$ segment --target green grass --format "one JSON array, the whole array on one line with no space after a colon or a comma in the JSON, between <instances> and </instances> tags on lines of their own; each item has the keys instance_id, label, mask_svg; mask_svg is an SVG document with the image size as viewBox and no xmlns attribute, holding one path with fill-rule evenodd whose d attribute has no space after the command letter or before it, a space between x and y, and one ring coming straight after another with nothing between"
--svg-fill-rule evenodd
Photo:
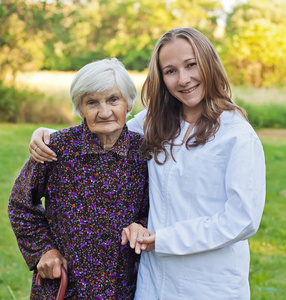
<instances>
[{"instance_id":1,"label":"green grass","mask_svg":"<svg viewBox=\"0 0 286 300\"><path fill-rule=\"evenodd\" d=\"M274 131L262 131L260 136L265 150L267 170L267 196L265 209L261 225L257 234L250 239L251 259L251 264L250 279L252 300L282 300L286 299L286 248L285 244L286 234L285 224L286 198L286 132ZM11 229L7 214L7 203L12 185L22 166L29 155L28 146L32 132L38 125L16 124L2 124L0 126L0 137L1 141L0 156L0 273L0 299L3 300L15 299L20 300L29 299L31 280L31 275L18 248L14 235ZM59 128L53 125L52 128Z\"/></svg>"},{"instance_id":2,"label":"green grass","mask_svg":"<svg viewBox=\"0 0 286 300\"><path fill-rule=\"evenodd\" d=\"M285 242L286 236L286 219L285 215L286 207L286 188L285 184L286 180L286 129L282 135L282 131L266 131L261 131L260 137L263 143L266 158L267 176L266 174L267 184L267 195L265 208L260 228L257 234L250 239L251 259L250 281L251 287L252 299L274 300L286 299L286 246ZM271 132L274 134L271 136Z\"/></svg>"},{"instance_id":3,"label":"green grass","mask_svg":"<svg viewBox=\"0 0 286 300\"><path fill-rule=\"evenodd\" d=\"M0 300L16 299L19 300L29 299L31 280L31 275L18 248L13 232L11 228L7 213L7 204L11 189L14 181L20 171L21 167L29 156L28 146L32 132L40 125L35 125L19 124L15 125L9 124L0 124L0 137L1 141L0 156L0 243Z\"/></svg>"}]
</instances>

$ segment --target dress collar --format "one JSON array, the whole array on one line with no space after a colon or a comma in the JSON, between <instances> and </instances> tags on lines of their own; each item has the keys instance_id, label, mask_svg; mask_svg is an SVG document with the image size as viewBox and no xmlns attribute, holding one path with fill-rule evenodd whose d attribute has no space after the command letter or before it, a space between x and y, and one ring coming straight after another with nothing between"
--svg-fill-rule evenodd
<instances>
[{"instance_id":1,"label":"dress collar","mask_svg":"<svg viewBox=\"0 0 286 300\"><path fill-rule=\"evenodd\" d=\"M102 144L98 138L96 134L91 132L88 127L85 120L83 120L81 125L83 129L82 150L81 153L82 155L91 154L105 154L108 152L112 152L117 154L121 156L126 156L129 148L130 141L128 128L127 128L126 124L125 124L121 133L117 141L116 142L110 149L104 150Z\"/></svg>"}]
</instances>

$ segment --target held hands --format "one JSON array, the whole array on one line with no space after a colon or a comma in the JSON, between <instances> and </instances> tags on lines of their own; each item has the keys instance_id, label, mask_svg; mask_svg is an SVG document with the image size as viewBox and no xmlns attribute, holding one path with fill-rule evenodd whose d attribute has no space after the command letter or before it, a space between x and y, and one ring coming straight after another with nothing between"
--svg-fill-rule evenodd
<instances>
[{"instance_id":1,"label":"held hands","mask_svg":"<svg viewBox=\"0 0 286 300\"><path fill-rule=\"evenodd\" d=\"M149 231L141 225L136 223L133 223L129 225L130 226L124 228L121 235L122 239L122 240L121 244L124 245L128 243L129 240L130 248L135 249L135 253L140 254L142 250L146 251L147 252L151 251L156 248L155 247L155 233Z\"/></svg>"},{"instance_id":2,"label":"held hands","mask_svg":"<svg viewBox=\"0 0 286 300\"><path fill-rule=\"evenodd\" d=\"M50 141L50 135L51 133L49 129L47 128L40 127L33 132L29 146L29 150L31 155L34 160L38 162L43 163L46 161L49 161L56 160L56 155L49 147L45 146L48 145Z\"/></svg>"},{"instance_id":3,"label":"held hands","mask_svg":"<svg viewBox=\"0 0 286 300\"><path fill-rule=\"evenodd\" d=\"M141 249L147 251L145 252L149 252L155 249L155 243L156 233L148 231L148 235L145 234L143 237L144 238L137 238L137 242L141 244L143 244L142 245Z\"/></svg>"},{"instance_id":4,"label":"held hands","mask_svg":"<svg viewBox=\"0 0 286 300\"><path fill-rule=\"evenodd\" d=\"M37 269L40 275L43 279L46 278L53 279L62 277L61 276L61 265L63 265L67 271L68 264L67 261L61 254L58 250L54 249L52 249L44 254L41 258L37 266Z\"/></svg>"}]
</instances>

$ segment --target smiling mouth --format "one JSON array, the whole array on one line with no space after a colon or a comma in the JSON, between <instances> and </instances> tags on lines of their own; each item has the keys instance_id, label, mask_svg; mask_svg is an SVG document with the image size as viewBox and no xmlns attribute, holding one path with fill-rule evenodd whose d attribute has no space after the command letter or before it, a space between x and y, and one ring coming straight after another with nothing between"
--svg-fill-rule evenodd
<instances>
[{"instance_id":1,"label":"smiling mouth","mask_svg":"<svg viewBox=\"0 0 286 300\"><path fill-rule=\"evenodd\" d=\"M182 90L179 92L186 94L191 92L195 90L199 85L199 84L187 90Z\"/></svg>"}]
</instances>

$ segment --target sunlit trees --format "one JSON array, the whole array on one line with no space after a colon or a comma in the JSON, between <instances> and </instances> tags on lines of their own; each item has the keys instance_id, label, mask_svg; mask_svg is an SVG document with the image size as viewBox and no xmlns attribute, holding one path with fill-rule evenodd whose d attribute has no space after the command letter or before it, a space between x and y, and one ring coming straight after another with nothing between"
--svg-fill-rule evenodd
<instances>
[{"instance_id":1,"label":"sunlit trees","mask_svg":"<svg viewBox=\"0 0 286 300\"><path fill-rule=\"evenodd\" d=\"M0 80L5 78L7 74L11 75L13 79L18 71L24 71L42 68L44 56L41 50L43 46L42 32L34 29L32 12L28 8L25 1L9 0L11 1L1 1L0 8L0 23L1 21L0 30Z\"/></svg>"},{"instance_id":2,"label":"sunlit trees","mask_svg":"<svg viewBox=\"0 0 286 300\"><path fill-rule=\"evenodd\" d=\"M283 0L263 0L261 1L249 0L247 4L242 5L234 9L233 13L229 15L227 22L226 33L226 37L224 41L222 55L224 61L229 75L232 82L238 84L245 84L258 87L263 86L277 85L286 83L286 60L285 56L286 50L286 2Z\"/></svg>"},{"instance_id":3,"label":"sunlit trees","mask_svg":"<svg viewBox=\"0 0 286 300\"><path fill-rule=\"evenodd\" d=\"M33 0L0 0L0 80L6 77L8 73L14 76L19 71L44 69L55 70L76 70L92 60L115 56L122 60L128 69L141 70L146 68L155 43L162 34L171 28L187 26L194 27L200 30L214 43L225 65L232 82L236 84L245 84L255 86L267 86L275 84L285 84L286 80L286 4L285 0L248 0L246 4L237 0L239 4L227 17L226 35L219 39L215 36L218 12L221 5L219 0L87 0L55 1Z\"/></svg>"},{"instance_id":4,"label":"sunlit trees","mask_svg":"<svg viewBox=\"0 0 286 300\"><path fill-rule=\"evenodd\" d=\"M221 4L217 1L198 0L194 1L188 0L184 1L172 0L105 0L91 0L84 4L80 5L80 8L74 16L74 22L71 29L70 42L66 47L68 57L72 58L73 66L78 68L78 62L82 63L87 60L100 58L108 56L115 56L121 59L128 68L139 70L146 68L154 45L157 39L166 31L174 27L190 26L195 27L203 31L207 34L212 35L213 27L215 23L214 14L214 9Z\"/></svg>"},{"instance_id":5,"label":"sunlit trees","mask_svg":"<svg viewBox=\"0 0 286 300\"><path fill-rule=\"evenodd\" d=\"M113 37L104 44L104 48L109 55L114 56L119 56L129 68L140 69L146 68L155 43L160 36L171 28L187 26L195 27L203 31L208 34L212 35L211 27L213 20L212 18L215 7L219 6L219 2L200 0L194 1L160 0L156 1L152 0L137 1L131 0L122 0L120 5L113 7L114 11L106 15L116 15L117 27ZM112 19L109 19L109 24L112 24Z\"/></svg>"}]
</instances>

